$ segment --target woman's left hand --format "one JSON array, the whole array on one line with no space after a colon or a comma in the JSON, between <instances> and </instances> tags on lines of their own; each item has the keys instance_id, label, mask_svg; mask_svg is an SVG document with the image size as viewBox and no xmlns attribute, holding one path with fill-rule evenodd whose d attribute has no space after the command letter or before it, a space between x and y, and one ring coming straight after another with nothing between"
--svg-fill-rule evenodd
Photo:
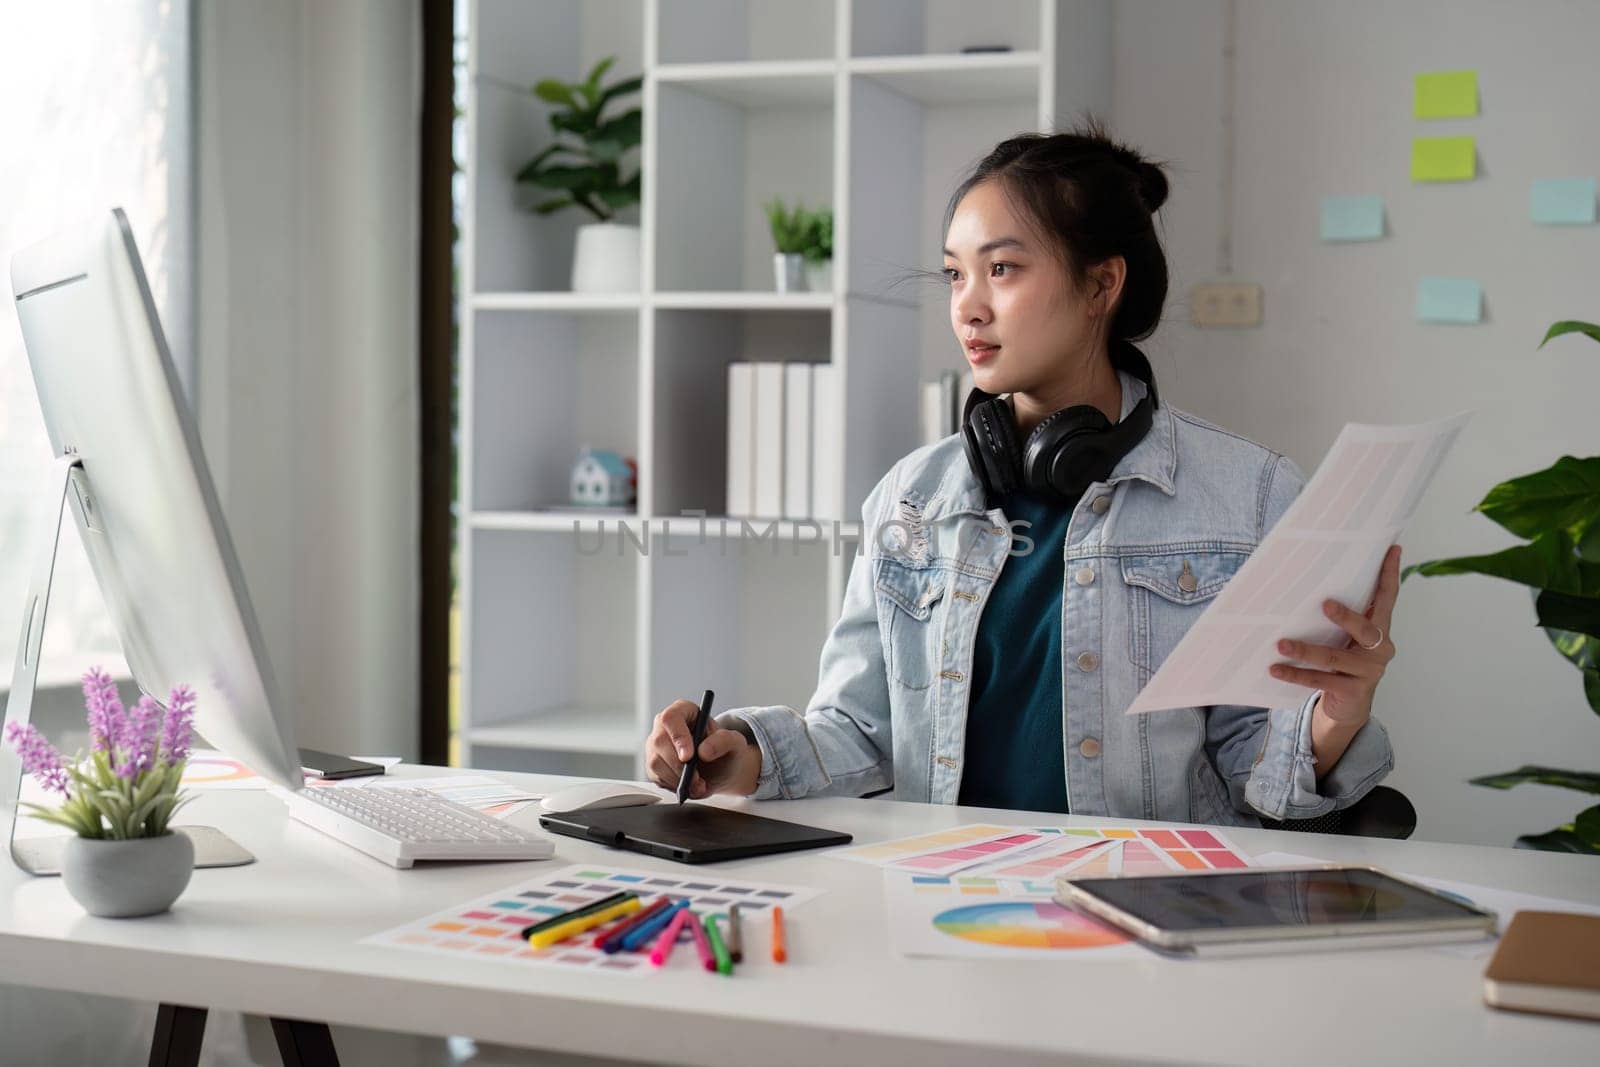
<instances>
[{"instance_id":1,"label":"woman's left hand","mask_svg":"<svg viewBox=\"0 0 1600 1067\"><path fill-rule=\"evenodd\" d=\"M1392 544L1385 557L1371 602L1363 614L1330 599L1323 602L1324 613L1351 636L1343 649L1286 639L1278 642L1278 652L1320 670L1277 663L1270 670L1273 677L1322 691L1318 710L1332 722L1359 727L1371 716L1376 687L1397 651L1390 635L1390 625L1400 583L1399 574L1400 546Z\"/></svg>"}]
</instances>

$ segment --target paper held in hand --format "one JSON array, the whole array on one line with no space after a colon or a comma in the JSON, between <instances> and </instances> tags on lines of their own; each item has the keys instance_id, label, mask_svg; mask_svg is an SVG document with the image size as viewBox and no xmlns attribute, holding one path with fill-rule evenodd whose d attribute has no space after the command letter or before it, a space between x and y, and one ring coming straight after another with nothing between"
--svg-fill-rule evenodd
<instances>
[{"instance_id":1,"label":"paper held in hand","mask_svg":"<svg viewBox=\"0 0 1600 1067\"><path fill-rule=\"evenodd\" d=\"M1322 612L1322 601L1330 598L1360 611L1369 605L1384 556L1414 515L1419 501L1471 413L1413 426L1346 425L1320 466L1290 507L1177 645L1128 709L1129 714L1176 708L1228 704L1267 708L1300 706L1310 694L1307 688L1269 676L1270 665L1287 660L1275 648L1282 638L1343 647L1349 636Z\"/></svg>"}]
</instances>

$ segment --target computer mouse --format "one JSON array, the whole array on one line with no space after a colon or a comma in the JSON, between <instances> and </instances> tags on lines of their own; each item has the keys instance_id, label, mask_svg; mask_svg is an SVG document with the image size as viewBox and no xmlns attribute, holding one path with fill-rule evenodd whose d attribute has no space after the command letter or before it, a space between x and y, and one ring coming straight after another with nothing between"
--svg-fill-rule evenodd
<instances>
[{"instance_id":1,"label":"computer mouse","mask_svg":"<svg viewBox=\"0 0 1600 1067\"><path fill-rule=\"evenodd\" d=\"M541 803L542 810L548 813L562 813L620 807L639 806L658 803L664 794L642 786L614 781L597 781L584 783L559 790L544 797Z\"/></svg>"}]
</instances>

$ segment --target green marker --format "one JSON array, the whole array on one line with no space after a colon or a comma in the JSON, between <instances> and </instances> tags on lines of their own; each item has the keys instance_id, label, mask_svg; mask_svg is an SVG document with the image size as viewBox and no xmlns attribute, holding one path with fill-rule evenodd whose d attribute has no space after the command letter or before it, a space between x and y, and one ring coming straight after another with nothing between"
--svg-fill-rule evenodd
<instances>
[{"instance_id":1,"label":"green marker","mask_svg":"<svg viewBox=\"0 0 1600 1067\"><path fill-rule=\"evenodd\" d=\"M704 924L709 942L713 951L716 963L716 968L722 975L731 975L732 969L732 963L731 958L714 917L709 915L704 918Z\"/></svg>"}]
</instances>

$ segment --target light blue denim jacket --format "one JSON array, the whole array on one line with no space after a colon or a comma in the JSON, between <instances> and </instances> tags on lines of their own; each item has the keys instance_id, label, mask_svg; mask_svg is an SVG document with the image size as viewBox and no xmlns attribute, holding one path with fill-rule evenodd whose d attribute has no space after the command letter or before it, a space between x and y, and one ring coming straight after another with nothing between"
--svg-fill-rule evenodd
<instances>
[{"instance_id":1,"label":"light blue denim jacket","mask_svg":"<svg viewBox=\"0 0 1600 1067\"><path fill-rule=\"evenodd\" d=\"M1300 706L1271 709L1228 705L1125 715L1136 694L1301 490L1305 477L1288 458L1162 403L1145 438L1120 461L1107 481L1092 484L1074 508L1063 548L1062 685L1066 787L1073 814L1254 826L1265 818L1309 818L1356 802L1392 768L1394 755L1381 723L1370 719L1320 784L1315 777L1310 732L1313 691ZM979 619L1013 542L1003 510L987 510L957 434L915 451L894 465L862 507L864 555L853 562L842 611L822 650L817 688L804 714L786 706L746 707L724 713L745 724L762 752L762 771L755 798L869 794L893 788L894 799L956 804L963 770L972 661ZM1122 418L1145 393L1144 383L1122 372Z\"/></svg>"}]
</instances>

